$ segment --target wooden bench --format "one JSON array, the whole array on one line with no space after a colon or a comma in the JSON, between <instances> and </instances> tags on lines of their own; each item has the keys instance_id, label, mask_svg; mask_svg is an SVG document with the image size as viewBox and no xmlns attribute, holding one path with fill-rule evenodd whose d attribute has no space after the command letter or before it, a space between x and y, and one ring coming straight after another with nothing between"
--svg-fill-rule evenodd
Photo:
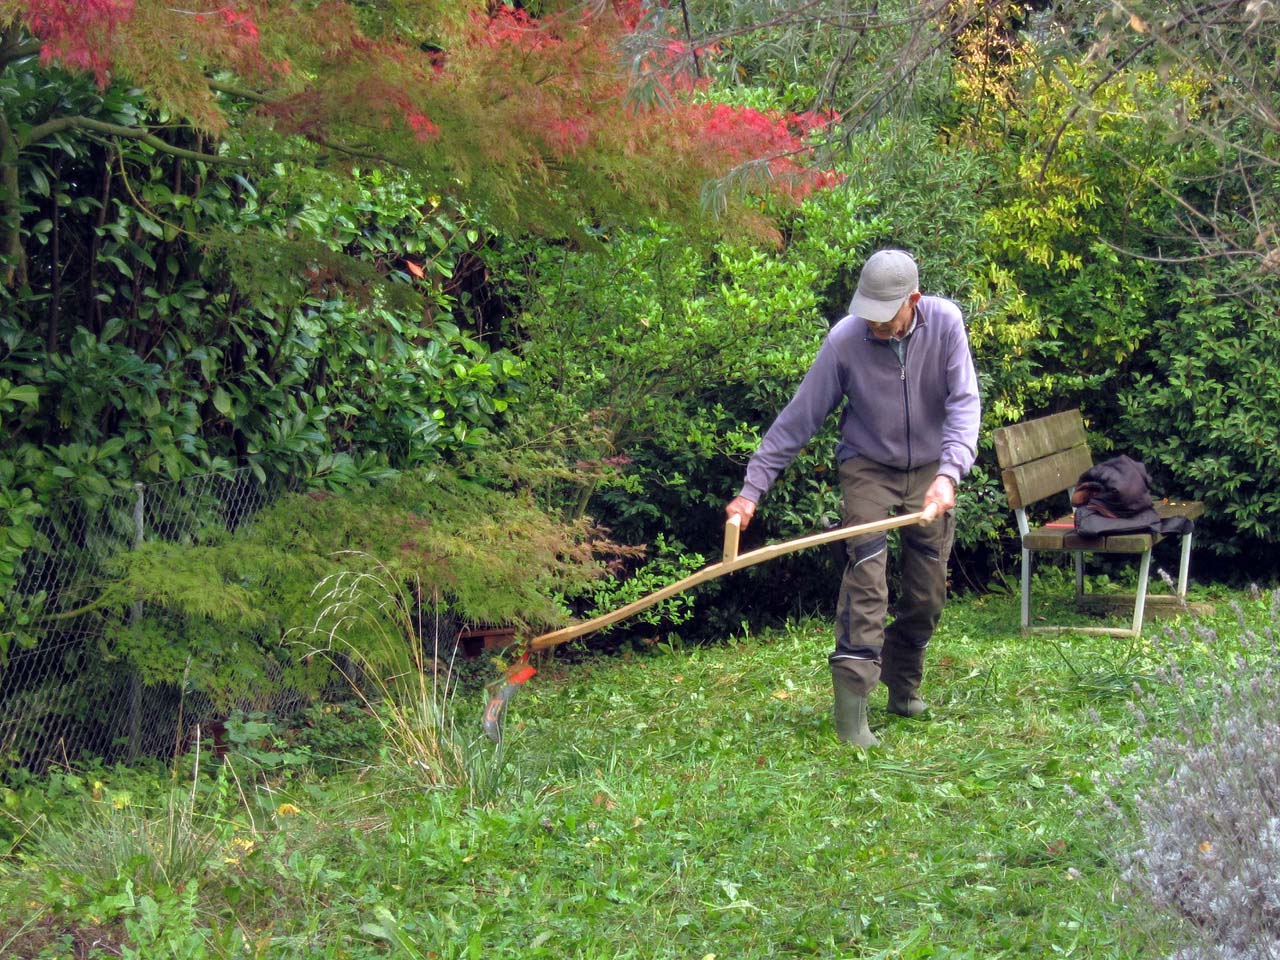
<instances>
[{"instance_id":1,"label":"wooden bench","mask_svg":"<svg viewBox=\"0 0 1280 960\"><path fill-rule=\"evenodd\" d=\"M1070 509L1070 493L1081 474L1093 465L1080 410L1073 410L997 429L993 437L1006 495L1015 515L1021 539L1021 625L1024 630L1063 631L1135 637L1140 635L1146 605L1152 549L1163 538L1158 534L1126 534L1090 539L1075 534L1072 512L1039 526L1031 527L1027 509L1065 492L1065 506ZM1031 556L1036 551L1069 552L1074 554L1076 598L1078 604L1085 602L1084 553L1127 554L1140 556L1138 579L1131 628L1030 626ZM1165 500L1153 504L1161 517L1182 516L1194 519L1204 514L1203 503ZM1181 557L1174 601L1185 603L1192 541L1191 532L1181 536Z\"/></svg>"}]
</instances>

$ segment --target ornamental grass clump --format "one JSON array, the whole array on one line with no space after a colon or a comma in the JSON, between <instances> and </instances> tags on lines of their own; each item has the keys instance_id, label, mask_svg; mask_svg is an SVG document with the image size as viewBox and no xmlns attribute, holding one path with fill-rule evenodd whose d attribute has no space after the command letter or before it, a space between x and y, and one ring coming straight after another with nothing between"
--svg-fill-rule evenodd
<instances>
[{"instance_id":1,"label":"ornamental grass clump","mask_svg":"<svg viewBox=\"0 0 1280 960\"><path fill-rule=\"evenodd\" d=\"M73 824L49 825L41 834L32 851L24 857L29 863L45 864L50 875L58 878L58 887L65 895L91 899L113 896L127 890L129 896L157 895L163 889L175 890L202 880L224 851L229 832L227 823L203 809L193 789L171 788L159 804L138 804L119 799L114 802L85 800L83 816Z\"/></svg>"},{"instance_id":2,"label":"ornamental grass clump","mask_svg":"<svg viewBox=\"0 0 1280 960\"><path fill-rule=\"evenodd\" d=\"M484 738L478 714L472 722L459 722L455 700L458 675L455 666L457 643L445 643L440 621L429 612L440 604L423 601L422 592L396 576L385 566L365 556L372 569L343 571L323 579L314 590L322 609L307 633L311 655L324 656L347 681L381 727L392 775L401 780L408 778L427 788L452 787L461 790L469 803L485 803L498 792L503 765L503 749ZM346 638L356 634L362 639L357 644Z\"/></svg>"},{"instance_id":3,"label":"ornamental grass clump","mask_svg":"<svg viewBox=\"0 0 1280 960\"><path fill-rule=\"evenodd\" d=\"M1280 956L1280 695L1280 661L1275 624L1280 623L1280 590L1257 600L1265 624L1251 628L1242 609L1239 634L1197 626L1170 631L1169 663L1161 677L1166 683L1142 698L1135 710L1144 746L1117 785L1138 783L1123 811L1138 840L1126 857L1127 877L1158 906L1180 921L1186 944L1171 956L1176 960L1258 960Z\"/></svg>"}]
</instances>

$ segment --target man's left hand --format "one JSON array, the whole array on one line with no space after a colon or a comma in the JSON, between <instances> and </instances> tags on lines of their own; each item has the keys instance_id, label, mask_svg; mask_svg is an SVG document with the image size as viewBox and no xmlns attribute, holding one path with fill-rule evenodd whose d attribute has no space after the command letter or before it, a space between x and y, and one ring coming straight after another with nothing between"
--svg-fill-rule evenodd
<instances>
[{"instance_id":1,"label":"man's left hand","mask_svg":"<svg viewBox=\"0 0 1280 960\"><path fill-rule=\"evenodd\" d=\"M946 475L937 475L926 491L923 502L923 510L928 516L929 522L955 507L955 483Z\"/></svg>"}]
</instances>

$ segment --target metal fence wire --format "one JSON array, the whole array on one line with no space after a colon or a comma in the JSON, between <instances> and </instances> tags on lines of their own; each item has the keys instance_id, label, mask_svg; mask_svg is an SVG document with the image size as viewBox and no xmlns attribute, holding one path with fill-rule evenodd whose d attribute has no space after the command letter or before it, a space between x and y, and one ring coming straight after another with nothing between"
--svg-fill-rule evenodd
<instances>
[{"instance_id":1,"label":"metal fence wire","mask_svg":"<svg viewBox=\"0 0 1280 960\"><path fill-rule=\"evenodd\" d=\"M96 499L67 499L52 503L38 520L36 544L23 555L16 584L0 613L0 770L19 768L42 772L53 764L91 754L110 762L173 754L196 726L211 719L211 703L172 684L142 684L135 668L111 656L99 602L112 558L149 540L196 544L246 523L279 492L246 468L230 474L208 474L170 483L136 484L131 493ZM129 620L165 614L134 604L129 610L112 612ZM254 704L256 709L271 709L276 704ZM180 617L174 617L173 630L181 630Z\"/></svg>"}]
</instances>

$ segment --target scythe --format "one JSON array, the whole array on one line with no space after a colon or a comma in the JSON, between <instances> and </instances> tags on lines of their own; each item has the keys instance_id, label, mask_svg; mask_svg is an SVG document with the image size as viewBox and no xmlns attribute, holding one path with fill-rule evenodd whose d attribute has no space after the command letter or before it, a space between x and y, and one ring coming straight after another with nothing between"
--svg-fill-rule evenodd
<instances>
[{"instance_id":1,"label":"scythe","mask_svg":"<svg viewBox=\"0 0 1280 960\"><path fill-rule=\"evenodd\" d=\"M740 516L732 516L726 521L722 559L687 577L605 615L544 634L530 640L519 662L513 666L487 704L482 721L485 734L496 743L501 739L501 724L508 703L522 685L535 675L536 670L529 662L530 655L610 626L662 601L701 584L751 566L802 550L832 543L859 535L877 533L904 526L931 522L937 515L936 505L931 504L923 511L904 514L877 521L834 529L770 545L739 555Z\"/></svg>"}]
</instances>

